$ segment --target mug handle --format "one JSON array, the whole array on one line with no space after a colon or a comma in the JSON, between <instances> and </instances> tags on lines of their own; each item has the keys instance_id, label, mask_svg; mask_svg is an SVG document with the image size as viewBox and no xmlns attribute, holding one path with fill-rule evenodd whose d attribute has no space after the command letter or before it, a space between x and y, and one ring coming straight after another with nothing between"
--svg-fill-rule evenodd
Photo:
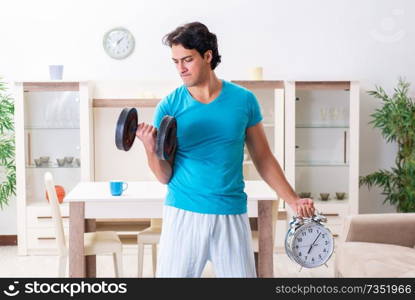
<instances>
[{"instance_id":1,"label":"mug handle","mask_svg":"<svg viewBox=\"0 0 415 300\"><path fill-rule=\"evenodd\" d=\"M128 183L126 182L123 183L123 191L125 191L128 187ZM124 187L125 184L127 186Z\"/></svg>"}]
</instances>

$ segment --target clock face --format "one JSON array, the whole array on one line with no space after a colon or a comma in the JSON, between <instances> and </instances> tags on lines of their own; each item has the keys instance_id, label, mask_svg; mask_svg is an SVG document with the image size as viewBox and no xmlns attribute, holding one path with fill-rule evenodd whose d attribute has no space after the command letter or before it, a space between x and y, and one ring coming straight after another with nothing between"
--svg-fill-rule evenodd
<instances>
[{"instance_id":1,"label":"clock face","mask_svg":"<svg viewBox=\"0 0 415 300\"><path fill-rule=\"evenodd\" d=\"M292 241L292 254L297 262L304 267L311 268L317 267L327 262L333 252L334 246L332 235L329 230L324 227L314 223L310 223L303 226L296 231Z\"/></svg>"},{"instance_id":2,"label":"clock face","mask_svg":"<svg viewBox=\"0 0 415 300\"><path fill-rule=\"evenodd\" d=\"M126 29L121 27L116 28L112 29L105 34L103 40L103 46L107 54L111 57L115 59L123 59L129 56L134 50L135 42L133 35Z\"/></svg>"}]
</instances>

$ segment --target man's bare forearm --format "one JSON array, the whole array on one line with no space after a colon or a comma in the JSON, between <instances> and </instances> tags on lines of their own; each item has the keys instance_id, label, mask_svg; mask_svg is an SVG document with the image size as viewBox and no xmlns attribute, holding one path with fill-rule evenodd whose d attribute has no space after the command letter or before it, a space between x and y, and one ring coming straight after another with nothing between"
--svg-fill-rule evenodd
<instances>
[{"instance_id":1,"label":"man's bare forearm","mask_svg":"<svg viewBox=\"0 0 415 300\"><path fill-rule=\"evenodd\" d=\"M297 199L298 199L298 196L292 188L287 180L283 171L278 162L272 154L270 153L256 163L256 167L259 173L264 180L282 199L288 203L291 203Z\"/></svg>"},{"instance_id":2,"label":"man's bare forearm","mask_svg":"<svg viewBox=\"0 0 415 300\"><path fill-rule=\"evenodd\" d=\"M155 175L156 177L161 183L166 184L169 182L172 175L172 168L170 162L166 160L160 160L157 156L155 152L150 151L146 149L146 152L148 160L148 164L150 168Z\"/></svg>"}]
</instances>

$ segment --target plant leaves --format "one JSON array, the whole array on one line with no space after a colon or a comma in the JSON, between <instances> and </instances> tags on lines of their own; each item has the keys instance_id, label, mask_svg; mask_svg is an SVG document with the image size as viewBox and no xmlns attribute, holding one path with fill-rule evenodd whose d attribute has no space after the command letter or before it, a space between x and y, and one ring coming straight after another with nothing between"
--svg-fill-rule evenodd
<instances>
[{"instance_id":1,"label":"plant leaves","mask_svg":"<svg viewBox=\"0 0 415 300\"><path fill-rule=\"evenodd\" d=\"M359 177L359 186L365 185L370 189L374 184L382 189L382 194L385 195L384 203L389 203L397 206L397 210L403 212L415 212L415 104L413 99L408 95L410 84L400 77L397 85L394 89L393 95L388 95L382 87L376 86L375 90L367 92L368 94L382 101L383 106L370 115L372 119L369 124L380 130L382 135L388 143L398 143L398 150L395 161L395 166L391 167L391 171L385 170L380 170L368 175Z\"/></svg>"},{"instance_id":2,"label":"plant leaves","mask_svg":"<svg viewBox=\"0 0 415 300\"><path fill-rule=\"evenodd\" d=\"M0 80L0 168L4 171L5 179L4 181L0 182L0 209L3 209L8 203L10 197L16 194L16 177L15 156L14 133L14 100L9 94L5 94L6 88L6 84Z\"/></svg>"}]
</instances>

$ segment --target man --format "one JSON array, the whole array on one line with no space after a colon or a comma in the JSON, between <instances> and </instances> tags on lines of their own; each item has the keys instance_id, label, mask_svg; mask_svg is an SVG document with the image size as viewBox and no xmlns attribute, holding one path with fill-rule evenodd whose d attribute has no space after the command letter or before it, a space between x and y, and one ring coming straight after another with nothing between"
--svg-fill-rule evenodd
<instances>
[{"instance_id":1,"label":"man","mask_svg":"<svg viewBox=\"0 0 415 300\"><path fill-rule=\"evenodd\" d=\"M247 215L247 197L243 190L244 186L242 171L244 143L246 143L254 164L262 177L276 192L299 216L310 217L315 213L312 199L300 199L290 186L270 149L264 132L259 104L253 93L248 90L230 82L218 79L214 71L221 60L218 50L216 35L210 32L206 26L198 22L193 22L180 27L165 36L164 43L171 47L173 61L184 83L159 103L155 111L154 127L140 122L137 132L138 138L143 142L151 169L159 181L168 185L168 192L163 212L163 222L156 277L200 277L207 261L211 261L217 277L256 277L250 227ZM163 115L173 115L177 121L177 135L178 145L174 156L168 161L159 160L155 153L155 137Z\"/></svg>"}]
</instances>

